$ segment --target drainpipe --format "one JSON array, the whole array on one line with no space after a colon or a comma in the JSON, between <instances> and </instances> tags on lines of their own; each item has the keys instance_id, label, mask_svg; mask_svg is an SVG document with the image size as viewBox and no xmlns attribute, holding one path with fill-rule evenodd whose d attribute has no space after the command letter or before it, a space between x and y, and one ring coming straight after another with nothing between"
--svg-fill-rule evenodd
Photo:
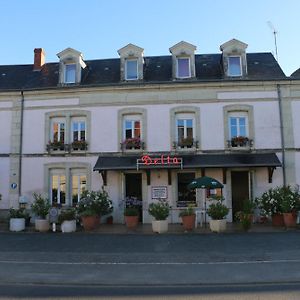
<instances>
[{"instance_id":1,"label":"drainpipe","mask_svg":"<svg viewBox=\"0 0 300 300\"><path fill-rule=\"evenodd\" d=\"M278 101L279 109L280 125L281 143L282 161L283 179L283 186L286 186L286 181L285 162L285 144L284 133L283 118L282 99L281 93L280 84L277 84L277 89Z\"/></svg>"},{"instance_id":2,"label":"drainpipe","mask_svg":"<svg viewBox=\"0 0 300 300\"><path fill-rule=\"evenodd\" d=\"M22 90L21 93L21 107L20 126L20 135L19 154L19 172L18 189L18 193L19 197L21 196L22 192L22 159L23 151L22 153L23 145L23 127L24 109L24 94Z\"/></svg>"}]
</instances>

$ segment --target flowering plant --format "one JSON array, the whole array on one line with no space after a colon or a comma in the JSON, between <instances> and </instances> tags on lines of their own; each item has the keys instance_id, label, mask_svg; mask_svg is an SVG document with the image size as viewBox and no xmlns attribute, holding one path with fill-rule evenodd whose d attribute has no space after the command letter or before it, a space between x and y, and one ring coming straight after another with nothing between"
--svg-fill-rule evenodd
<instances>
[{"instance_id":1,"label":"flowering plant","mask_svg":"<svg viewBox=\"0 0 300 300\"><path fill-rule=\"evenodd\" d=\"M221 197L213 200L217 201L217 202L210 204L210 205L207 211L208 216L209 216L214 220L221 220L225 218L229 212L229 210L227 206L222 203L224 199L225 198Z\"/></svg>"},{"instance_id":2,"label":"flowering plant","mask_svg":"<svg viewBox=\"0 0 300 300\"><path fill-rule=\"evenodd\" d=\"M272 188L262 194L261 197L255 199L257 205L260 209L263 216L270 216L275 214L287 212L291 212L298 209L300 204L300 200L299 187L292 188L291 186L281 187Z\"/></svg>"},{"instance_id":3,"label":"flowering plant","mask_svg":"<svg viewBox=\"0 0 300 300\"><path fill-rule=\"evenodd\" d=\"M122 146L123 144L126 148L127 149L133 148L140 149L141 147L141 139L138 137L134 137L136 138L128 138L124 140L123 139Z\"/></svg>"},{"instance_id":4,"label":"flowering plant","mask_svg":"<svg viewBox=\"0 0 300 300\"><path fill-rule=\"evenodd\" d=\"M84 191L79 202L78 201L77 208L78 214L81 216L85 216L100 215L102 216L111 213L113 210L112 202L110 199L107 192L103 189L103 186L101 191Z\"/></svg>"},{"instance_id":5,"label":"flowering plant","mask_svg":"<svg viewBox=\"0 0 300 300\"><path fill-rule=\"evenodd\" d=\"M245 146L246 146L249 141L249 138L244 136L234 136L236 137L232 137L231 142L232 147Z\"/></svg>"},{"instance_id":6,"label":"flowering plant","mask_svg":"<svg viewBox=\"0 0 300 300\"><path fill-rule=\"evenodd\" d=\"M148 213L151 215L158 221L162 220L166 220L169 215L170 208L169 204L165 201L161 200L158 201L160 202L152 203L149 206Z\"/></svg>"}]
</instances>

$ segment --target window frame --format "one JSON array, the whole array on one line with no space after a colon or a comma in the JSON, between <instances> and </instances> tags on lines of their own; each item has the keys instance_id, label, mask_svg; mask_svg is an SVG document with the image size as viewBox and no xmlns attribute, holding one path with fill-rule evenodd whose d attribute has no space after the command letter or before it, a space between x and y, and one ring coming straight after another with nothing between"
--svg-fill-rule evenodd
<instances>
[{"instance_id":1,"label":"window frame","mask_svg":"<svg viewBox=\"0 0 300 300\"><path fill-rule=\"evenodd\" d=\"M248 113L246 112L229 112L228 115L228 133L229 139L232 139L234 137L231 130L232 128L230 120L231 118L235 118L238 120L242 119L240 118L245 118L245 130L246 134L244 135L240 135L240 127L238 123L237 126L237 135L235 136L244 136L248 138L249 138L249 120ZM239 121L238 122L239 124Z\"/></svg>"},{"instance_id":2,"label":"window frame","mask_svg":"<svg viewBox=\"0 0 300 300\"><path fill-rule=\"evenodd\" d=\"M78 139L77 141L85 141L86 143L87 135L87 123L86 118L82 117L71 117L71 127L70 132L71 136L70 139L71 143L74 142L75 142L74 138L74 134L75 130L73 128L74 124L77 123L78 123L79 127L77 131L78 133ZM84 123L84 135L84 139L81 139L81 133L83 130L80 130L81 125L79 124Z\"/></svg>"},{"instance_id":3,"label":"window frame","mask_svg":"<svg viewBox=\"0 0 300 300\"><path fill-rule=\"evenodd\" d=\"M77 69L76 71L77 66L76 63L66 63L64 66L64 83L67 84L71 84L76 83L76 73ZM74 74L71 75L75 76L71 78L74 80L70 81L67 80L68 76L68 71L71 71L67 69L70 67L71 67L71 66L75 68L71 70L74 71Z\"/></svg>"},{"instance_id":4,"label":"window frame","mask_svg":"<svg viewBox=\"0 0 300 300\"><path fill-rule=\"evenodd\" d=\"M66 122L65 118L61 117L53 117L55 118L51 118L51 122L50 127L51 125L50 134L50 139L49 139L51 142L62 142L61 137L61 127L62 123L64 125L63 136L63 144L66 144ZM57 141L54 140L54 133L55 135L54 126L56 124L58 124L58 136Z\"/></svg>"},{"instance_id":5,"label":"window frame","mask_svg":"<svg viewBox=\"0 0 300 300\"><path fill-rule=\"evenodd\" d=\"M70 173L70 204L73 206L78 203L79 200L83 191L87 190L87 176L86 171L85 173L83 169L79 169L73 168ZM77 192L80 192L78 193L77 194L77 200L75 204L73 200L73 199L75 195L73 195L73 179L74 177L78 177L77 182L78 186L77 187ZM85 178L85 187L81 192L81 177L84 176Z\"/></svg>"},{"instance_id":6,"label":"window frame","mask_svg":"<svg viewBox=\"0 0 300 300\"><path fill-rule=\"evenodd\" d=\"M126 59L125 60L125 80L130 81L138 80L138 59L136 58L128 58ZM134 78L129 78L128 73L128 62L135 62L136 64L136 77Z\"/></svg>"},{"instance_id":7,"label":"window frame","mask_svg":"<svg viewBox=\"0 0 300 300\"><path fill-rule=\"evenodd\" d=\"M66 175L63 169L52 169L50 172L50 187L49 191L50 195L50 199L51 205L57 205L66 206L67 204L67 192ZM57 202L55 204L53 201L53 182L54 176L58 176L57 198ZM65 191L62 191L61 188L61 177L64 177ZM64 202L62 204L61 193L64 192L65 196Z\"/></svg>"},{"instance_id":8,"label":"window frame","mask_svg":"<svg viewBox=\"0 0 300 300\"><path fill-rule=\"evenodd\" d=\"M241 56L237 55L229 55L227 59L228 61L228 76L231 77L238 77L242 76L242 60ZM240 70L239 74L232 74L231 69L232 63L230 61L231 58L239 58L239 72Z\"/></svg>"},{"instance_id":9,"label":"window frame","mask_svg":"<svg viewBox=\"0 0 300 300\"><path fill-rule=\"evenodd\" d=\"M179 79L191 78L191 59L190 57L182 56L177 56L176 59L176 77ZM188 76L180 76L179 73L179 60L188 60Z\"/></svg>"}]
</instances>

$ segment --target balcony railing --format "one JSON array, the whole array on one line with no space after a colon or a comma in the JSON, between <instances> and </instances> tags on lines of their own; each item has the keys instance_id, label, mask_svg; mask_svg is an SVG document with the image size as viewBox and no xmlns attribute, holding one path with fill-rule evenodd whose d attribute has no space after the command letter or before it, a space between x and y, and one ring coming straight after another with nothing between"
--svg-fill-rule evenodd
<instances>
[{"instance_id":1,"label":"balcony railing","mask_svg":"<svg viewBox=\"0 0 300 300\"><path fill-rule=\"evenodd\" d=\"M84 141L77 141L70 144L65 144L61 142L49 142L46 147L47 152L50 153L58 153L65 152L69 153L79 151L87 151L88 147L88 143Z\"/></svg>"},{"instance_id":2,"label":"balcony railing","mask_svg":"<svg viewBox=\"0 0 300 300\"><path fill-rule=\"evenodd\" d=\"M180 141L174 141L173 144L173 148L176 149L198 149L199 145L199 142L194 140L195 139L184 139Z\"/></svg>"},{"instance_id":3,"label":"balcony railing","mask_svg":"<svg viewBox=\"0 0 300 300\"><path fill-rule=\"evenodd\" d=\"M254 147L253 146L253 140L248 138L249 137L241 136L238 136L231 138L231 140L227 140L227 147L230 148L246 148L246 149Z\"/></svg>"}]
</instances>

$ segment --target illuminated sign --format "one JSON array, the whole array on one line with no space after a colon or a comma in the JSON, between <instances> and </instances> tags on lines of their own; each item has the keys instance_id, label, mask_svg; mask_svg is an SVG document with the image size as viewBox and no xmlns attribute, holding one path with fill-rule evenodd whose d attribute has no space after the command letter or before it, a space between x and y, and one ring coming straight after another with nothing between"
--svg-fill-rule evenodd
<instances>
[{"instance_id":1,"label":"illuminated sign","mask_svg":"<svg viewBox=\"0 0 300 300\"><path fill-rule=\"evenodd\" d=\"M167 155L156 156L144 155L139 159L137 159L137 170L141 167L170 167L183 168L183 158L179 157Z\"/></svg>"}]
</instances>

